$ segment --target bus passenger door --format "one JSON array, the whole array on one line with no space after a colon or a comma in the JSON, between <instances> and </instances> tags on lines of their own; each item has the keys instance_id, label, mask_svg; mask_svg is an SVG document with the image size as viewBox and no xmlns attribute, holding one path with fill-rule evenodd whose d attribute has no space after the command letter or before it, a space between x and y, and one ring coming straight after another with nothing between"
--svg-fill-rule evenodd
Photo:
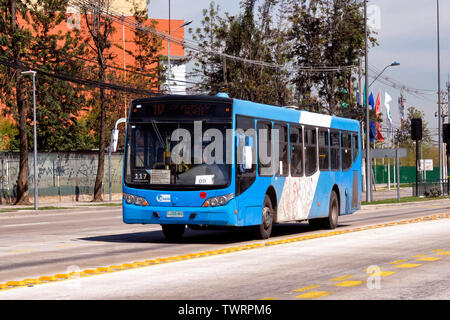
<instances>
[{"instance_id":1,"label":"bus passenger door","mask_svg":"<svg viewBox=\"0 0 450 320\"><path fill-rule=\"evenodd\" d=\"M256 178L256 162L255 158L256 154L255 144L255 140L253 136L245 135L241 133L237 133L236 136L236 205L240 215L238 218L242 224L248 224L255 212L259 212L255 206L256 205L254 192L249 192L244 196L241 195L252 186Z\"/></svg>"}]
</instances>

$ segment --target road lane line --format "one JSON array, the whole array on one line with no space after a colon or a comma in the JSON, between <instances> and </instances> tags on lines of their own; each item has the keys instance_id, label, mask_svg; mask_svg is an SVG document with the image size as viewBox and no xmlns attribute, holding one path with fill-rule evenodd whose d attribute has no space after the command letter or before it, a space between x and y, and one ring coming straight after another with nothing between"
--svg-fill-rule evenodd
<instances>
[{"instance_id":1,"label":"road lane line","mask_svg":"<svg viewBox=\"0 0 450 320\"><path fill-rule=\"evenodd\" d=\"M389 264L394 265L403 263L409 260L404 259L402 260L398 260L390 262Z\"/></svg>"},{"instance_id":2,"label":"road lane line","mask_svg":"<svg viewBox=\"0 0 450 320\"><path fill-rule=\"evenodd\" d=\"M50 224L52 222L37 222L36 223L32 223L18 224L4 225L0 226L4 228L16 227L29 226L46 225Z\"/></svg>"},{"instance_id":3,"label":"road lane line","mask_svg":"<svg viewBox=\"0 0 450 320\"><path fill-rule=\"evenodd\" d=\"M409 263L405 264L402 264L394 266L397 268L403 269L410 268L414 268L422 265L420 264L416 264Z\"/></svg>"},{"instance_id":4,"label":"road lane line","mask_svg":"<svg viewBox=\"0 0 450 320\"><path fill-rule=\"evenodd\" d=\"M331 294L334 292L324 291L312 291L299 295L297 295L296 298L307 299L313 299L320 298Z\"/></svg>"},{"instance_id":5,"label":"road lane line","mask_svg":"<svg viewBox=\"0 0 450 320\"><path fill-rule=\"evenodd\" d=\"M340 281L348 279L352 277L352 275L345 275L343 276L329 280L330 281Z\"/></svg>"},{"instance_id":6,"label":"road lane line","mask_svg":"<svg viewBox=\"0 0 450 320\"><path fill-rule=\"evenodd\" d=\"M334 284L334 286L343 287L352 287L360 285L364 282L363 281L351 280L348 280L344 281Z\"/></svg>"},{"instance_id":7,"label":"road lane line","mask_svg":"<svg viewBox=\"0 0 450 320\"><path fill-rule=\"evenodd\" d=\"M436 261L442 259L439 257L425 257L417 259L419 261Z\"/></svg>"},{"instance_id":8,"label":"road lane line","mask_svg":"<svg viewBox=\"0 0 450 320\"><path fill-rule=\"evenodd\" d=\"M320 285L310 285L308 286L307 286L297 289L292 290L292 292L302 292L306 291L320 287Z\"/></svg>"},{"instance_id":9,"label":"road lane line","mask_svg":"<svg viewBox=\"0 0 450 320\"><path fill-rule=\"evenodd\" d=\"M373 276L383 277L391 275L397 273L393 271L377 271L375 272L366 274L369 276L370 276L374 277Z\"/></svg>"}]
</instances>

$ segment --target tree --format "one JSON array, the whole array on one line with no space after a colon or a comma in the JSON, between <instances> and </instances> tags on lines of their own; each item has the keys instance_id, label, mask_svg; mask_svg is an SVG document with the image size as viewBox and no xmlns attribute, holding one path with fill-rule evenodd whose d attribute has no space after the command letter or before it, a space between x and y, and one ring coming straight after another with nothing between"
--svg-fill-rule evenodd
<instances>
[{"instance_id":1,"label":"tree","mask_svg":"<svg viewBox=\"0 0 450 320\"><path fill-rule=\"evenodd\" d=\"M61 24L66 22L66 11L68 0L42 0L31 5L30 18L33 34L30 45L29 58L32 65L44 71L62 74L79 74L83 72L84 61L75 58L84 54L85 46L78 30L55 32ZM86 109L83 88L70 82L39 74L36 84L37 118L38 149L49 151L65 151L78 149L77 143L80 139L80 128L78 124L79 112Z\"/></svg>"},{"instance_id":2,"label":"tree","mask_svg":"<svg viewBox=\"0 0 450 320\"><path fill-rule=\"evenodd\" d=\"M97 77L100 82L105 82L106 76L107 62L113 58L112 54L108 52L112 44L111 39L111 35L114 30L112 20L108 14L102 12L109 12L111 5L111 0L98 0L96 4L89 7L84 5L81 7L90 36L88 43L92 53L97 61L98 71ZM102 201L102 195L101 191L104 172L104 164L106 144L106 110L107 106L105 92L105 87L100 87L99 92L98 109L99 111L97 120L99 124L99 143L98 164L95 184L94 189L93 201Z\"/></svg>"},{"instance_id":3,"label":"tree","mask_svg":"<svg viewBox=\"0 0 450 320\"><path fill-rule=\"evenodd\" d=\"M428 144L432 144L432 138L428 127L428 123L424 119L424 112L419 110L412 106L407 108L407 115L406 119L404 123L404 129L396 131L394 136L396 142L400 145L404 147L413 148L415 147L415 142L411 138L411 119L418 118L422 119L422 143Z\"/></svg>"},{"instance_id":4,"label":"tree","mask_svg":"<svg viewBox=\"0 0 450 320\"><path fill-rule=\"evenodd\" d=\"M408 152L407 158L401 159L401 164L415 166L416 158L416 142L411 139L411 119L416 118L422 118L422 139L419 143L423 150L423 154L429 157L433 158L434 162L437 163L439 158L438 154L432 144L432 138L431 133L428 127L428 123L423 119L425 119L424 112L423 112L412 106L407 108L407 116L405 121L403 130L397 130L394 135L394 141L402 148L406 148Z\"/></svg>"},{"instance_id":5,"label":"tree","mask_svg":"<svg viewBox=\"0 0 450 320\"><path fill-rule=\"evenodd\" d=\"M292 27L290 35L290 39L293 43L290 57L294 60L294 66L353 66L358 64L358 60L364 55L364 20L362 8L365 3L354 0L290 0L291 10L289 16ZM356 115L358 111L349 112L346 108L356 109L356 105L352 93L354 89L353 84L355 79L351 68L341 68L325 72L321 71L316 72L299 69L293 80L296 90L296 96L299 100L299 104L306 104L315 103L320 105L320 111L329 114L339 115L352 113ZM376 45L376 39L371 35L369 40L372 45Z\"/></svg>"},{"instance_id":6,"label":"tree","mask_svg":"<svg viewBox=\"0 0 450 320\"><path fill-rule=\"evenodd\" d=\"M20 21L28 21L26 2L14 0L0 0L0 57L3 61L0 72L0 81L1 99L5 104L7 109L13 112L18 125L19 141L19 171L16 190L16 199L15 204L29 204L28 191L28 139L29 129L27 125L28 106L25 99L23 77L18 67L21 63L27 51L31 34L29 30L23 26ZM6 66L6 62L10 62L13 67Z\"/></svg>"},{"instance_id":7,"label":"tree","mask_svg":"<svg viewBox=\"0 0 450 320\"><path fill-rule=\"evenodd\" d=\"M194 74L201 77L200 83L195 89L199 91L206 91L213 94L223 90L227 91L232 97L254 101L268 104L285 105L291 100L291 92L288 86L288 72L279 66L283 66L287 61L286 44L283 40L284 32L281 28L277 28L274 19L276 0L265 0L258 6L255 0L241 1L242 12L236 16L230 16L227 12L223 18L219 16L219 8L213 1L208 9L203 11L202 27L193 32L192 28L188 29L194 39L200 42L201 51L193 54L191 58L196 60ZM230 56L237 56L241 59L233 59L215 54L219 52L224 53ZM245 60L261 61L257 64L245 62Z\"/></svg>"},{"instance_id":8,"label":"tree","mask_svg":"<svg viewBox=\"0 0 450 320\"><path fill-rule=\"evenodd\" d=\"M148 31L148 28L155 28L157 23L154 19L149 19L147 9L140 9L137 3L133 0L133 17L139 26L134 31L134 36L133 41L135 45L135 51L127 51L133 58L134 64L126 66L133 71L128 76L129 78L127 82L137 88L151 90L159 90L160 85L165 82L162 65L158 63L163 56L159 53L162 49L162 39L155 34Z\"/></svg>"}]
</instances>

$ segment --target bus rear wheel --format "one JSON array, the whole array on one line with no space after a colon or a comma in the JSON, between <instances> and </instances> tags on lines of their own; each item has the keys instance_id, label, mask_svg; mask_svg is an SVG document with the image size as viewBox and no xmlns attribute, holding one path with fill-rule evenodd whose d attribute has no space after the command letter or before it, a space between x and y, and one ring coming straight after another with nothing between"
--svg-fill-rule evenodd
<instances>
[{"instance_id":1,"label":"bus rear wheel","mask_svg":"<svg viewBox=\"0 0 450 320\"><path fill-rule=\"evenodd\" d=\"M185 225L171 224L167 224L165 225L161 225L164 236L169 240L171 240L171 241L180 239L184 233L185 229Z\"/></svg>"},{"instance_id":2,"label":"bus rear wheel","mask_svg":"<svg viewBox=\"0 0 450 320\"><path fill-rule=\"evenodd\" d=\"M268 239L270 236L272 231L274 216L273 208L271 200L269 196L270 195L265 195L262 212L262 222L259 226L255 226L255 236L259 239Z\"/></svg>"},{"instance_id":3,"label":"bus rear wheel","mask_svg":"<svg viewBox=\"0 0 450 320\"><path fill-rule=\"evenodd\" d=\"M336 228L338 224L339 210L339 203L337 195L335 191L332 191L330 195L329 212L328 217L324 218L313 219L309 220L309 222L310 226L314 228L325 229L334 229Z\"/></svg>"}]
</instances>

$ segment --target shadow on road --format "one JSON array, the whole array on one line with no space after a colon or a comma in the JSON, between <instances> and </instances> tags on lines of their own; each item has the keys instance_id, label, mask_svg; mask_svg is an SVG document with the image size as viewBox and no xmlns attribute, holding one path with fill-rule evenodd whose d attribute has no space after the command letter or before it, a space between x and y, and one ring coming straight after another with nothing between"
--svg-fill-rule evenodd
<instances>
[{"instance_id":1,"label":"shadow on road","mask_svg":"<svg viewBox=\"0 0 450 320\"><path fill-rule=\"evenodd\" d=\"M231 244L248 241L257 241L250 228L246 227L236 228L231 227L221 230L194 230L187 228L182 238L177 241L170 241L165 238L161 230L155 231L132 233L116 234L81 238L77 240L92 241L97 241L115 243L139 243L182 244ZM271 238L282 237L294 235L299 235L320 230L312 228L306 223L285 223L276 225L273 228ZM339 225L340 228L346 225Z\"/></svg>"}]
</instances>

